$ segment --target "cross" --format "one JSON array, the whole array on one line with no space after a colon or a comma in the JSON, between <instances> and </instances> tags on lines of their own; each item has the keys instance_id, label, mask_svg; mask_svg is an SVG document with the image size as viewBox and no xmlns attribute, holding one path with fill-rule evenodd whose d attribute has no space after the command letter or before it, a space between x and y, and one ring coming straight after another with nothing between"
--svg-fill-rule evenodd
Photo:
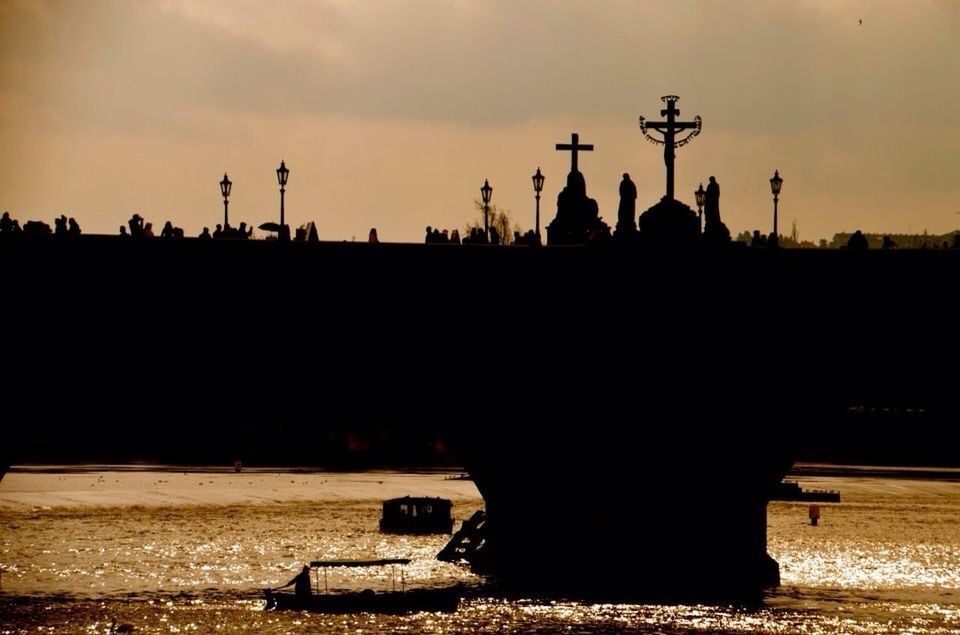
<instances>
[{"instance_id":1,"label":"cross","mask_svg":"<svg viewBox=\"0 0 960 635\"><path fill-rule=\"evenodd\" d=\"M692 122L682 122L675 120L681 113L675 106L679 97L671 95L660 98L667 104L667 108L660 110L661 116L666 116L666 121L652 122L640 117L640 126L647 138L656 143L664 145L664 158L667 173L666 188L666 197L674 199L674 164L676 147L684 145L694 136L700 133L701 125L701 120L698 115ZM691 130L690 134L678 141L676 137L676 133L684 130ZM663 135L662 141L650 135L648 130L653 130Z\"/></svg>"},{"instance_id":2,"label":"cross","mask_svg":"<svg viewBox=\"0 0 960 635\"><path fill-rule=\"evenodd\" d=\"M578 172L578 151L593 151L594 147L593 144L579 144L579 133L571 133L571 144L556 144L556 151L571 151L572 155L571 172Z\"/></svg>"}]
</instances>

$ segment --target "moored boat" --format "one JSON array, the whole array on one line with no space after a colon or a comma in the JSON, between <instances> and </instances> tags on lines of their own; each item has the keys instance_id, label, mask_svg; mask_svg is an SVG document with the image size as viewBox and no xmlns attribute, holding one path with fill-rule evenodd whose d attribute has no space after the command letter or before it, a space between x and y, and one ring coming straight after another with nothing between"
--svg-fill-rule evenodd
<instances>
[{"instance_id":1,"label":"moored boat","mask_svg":"<svg viewBox=\"0 0 960 635\"><path fill-rule=\"evenodd\" d=\"M456 610L459 604L460 591L457 586L448 588L377 592L367 589L357 592L326 594L315 594L308 597L298 597L292 593L273 593L270 589L265 592L267 604L266 608L276 610L296 610L327 613L358 613L363 612L380 613L451 612Z\"/></svg>"},{"instance_id":2,"label":"moored boat","mask_svg":"<svg viewBox=\"0 0 960 635\"><path fill-rule=\"evenodd\" d=\"M396 576L393 582L394 590L378 592L368 588L361 591L340 593L330 593L326 583L326 569L331 568L349 568L403 565L409 564L411 560L404 558L395 559L314 561L310 563L310 570L324 570L324 593L319 593L308 587L309 594L293 593L279 593L272 589L265 589L266 610L295 610L326 613L358 613L365 612L378 613L451 612L457 609L462 591L459 586L427 589L405 589L401 574L401 590L396 590Z\"/></svg>"}]
</instances>

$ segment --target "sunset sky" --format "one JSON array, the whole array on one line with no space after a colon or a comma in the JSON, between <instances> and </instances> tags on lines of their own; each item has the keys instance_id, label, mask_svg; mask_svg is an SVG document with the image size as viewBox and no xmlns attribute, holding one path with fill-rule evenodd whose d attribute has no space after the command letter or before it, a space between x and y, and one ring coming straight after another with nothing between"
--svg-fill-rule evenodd
<instances>
[{"instance_id":1,"label":"sunset sky","mask_svg":"<svg viewBox=\"0 0 960 635\"><path fill-rule=\"evenodd\" d=\"M570 157L553 149L576 131L597 150L580 158L588 189L608 224L615 225L620 175L629 171L639 190L638 211L654 204L664 192L662 152L644 140L636 117L659 117L660 95L677 94L683 119L701 114L704 130L677 158L677 197L693 206L693 190L713 174L721 185L721 215L733 233L771 226L772 204L768 181L776 167L784 179L779 221L785 234L795 218L802 238L815 240L845 230L943 233L960 227L960 3L955 0L692 1L676 0L311 0L0 0L0 207L20 219L76 216L85 232L113 233L135 210L159 227L168 217L194 235L223 219L218 183L226 171L234 181L230 220L257 224L278 218L279 197L275 169L284 158L291 171L286 202L288 223L314 220L323 239L363 240L372 226L384 241L421 241L424 226L461 227L475 217L473 203L485 178L493 185L493 202L509 210L526 229L534 224L531 176L539 165L547 177L541 218L551 220Z\"/></svg>"}]
</instances>

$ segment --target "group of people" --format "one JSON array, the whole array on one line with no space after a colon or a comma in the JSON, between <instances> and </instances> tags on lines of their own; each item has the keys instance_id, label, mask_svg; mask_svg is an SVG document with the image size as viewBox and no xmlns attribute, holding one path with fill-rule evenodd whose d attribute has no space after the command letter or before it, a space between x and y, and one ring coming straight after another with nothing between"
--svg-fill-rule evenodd
<instances>
[{"instance_id":1,"label":"group of people","mask_svg":"<svg viewBox=\"0 0 960 635\"><path fill-rule=\"evenodd\" d=\"M450 231L446 229L441 230L430 226L426 227L425 244L482 244L499 245L504 243L497 228L491 225L488 229L489 238L481 227L471 227L468 235L461 237L458 229ZM535 232L529 230L521 236L519 232L514 232L514 244L538 244Z\"/></svg>"},{"instance_id":2,"label":"group of people","mask_svg":"<svg viewBox=\"0 0 960 635\"><path fill-rule=\"evenodd\" d=\"M225 238L246 239L252 236L253 228L247 228L246 222L241 222L239 228L234 228L228 224L224 225L217 224L212 235L208 227L204 227L198 237L202 239ZM125 227L120 225L119 232L120 237L146 238L155 237L152 223L144 220L138 213L134 213ZM184 238L185 234L183 228L174 226L168 219L161 230L160 238L165 239Z\"/></svg>"},{"instance_id":3,"label":"group of people","mask_svg":"<svg viewBox=\"0 0 960 635\"><path fill-rule=\"evenodd\" d=\"M427 225L425 232L425 244L460 244L467 240L462 241L458 230L453 228L452 233L446 229L441 230Z\"/></svg>"},{"instance_id":4,"label":"group of people","mask_svg":"<svg viewBox=\"0 0 960 635\"><path fill-rule=\"evenodd\" d=\"M12 218L8 212L4 212L0 220L0 234L22 234L30 236L46 236L53 235L60 238L67 237L76 237L81 235L81 229L76 220L72 217L68 219L64 214L54 219L54 227L53 231L48 224L42 221L28 221L21 227L18 220Z\"/></svg>"}]
</instances>

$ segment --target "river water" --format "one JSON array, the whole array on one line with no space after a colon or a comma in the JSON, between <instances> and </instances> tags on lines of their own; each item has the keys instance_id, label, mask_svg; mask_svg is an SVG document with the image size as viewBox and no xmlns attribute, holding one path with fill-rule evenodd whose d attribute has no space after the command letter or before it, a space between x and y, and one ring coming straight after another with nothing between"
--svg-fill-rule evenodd
<instances>
[{"instance_id":1,"label":"river water","mask_svg":"<svg viewBox=\"0 0 960 635\"><path fill-rule=\"evenodd\" d=\"M428 495L452 498L457 525L483 504L471 481L449 480L445 474L185 471L181 469L101 467L14 471L0 483L0 633L109 633L112 625L131 625L136 633L295 633L327 632L486 633L517 632L546 633L960 633L960 473L938 473L934 479L871 473L849 476L800 478L803 487L842 490L842 504L823 504L820 525L810 526L805 503L771 503L768 514L769 551L781 564L782 585L753 605L620 605L500 596L463 568L432 559L448 538L383 535L378 530L381 500L398 495ZM469 596L455 613L390 616L362 614L346 616L264 611L261 589L289 581L307 560L318 559L408 557L414 561L401 572L388 568L338 570L325 580L329 590L390 589L394 584L419 588L466 584ZM624 500L625 511L636 502Z\"/></svg>"}]
</instances>

